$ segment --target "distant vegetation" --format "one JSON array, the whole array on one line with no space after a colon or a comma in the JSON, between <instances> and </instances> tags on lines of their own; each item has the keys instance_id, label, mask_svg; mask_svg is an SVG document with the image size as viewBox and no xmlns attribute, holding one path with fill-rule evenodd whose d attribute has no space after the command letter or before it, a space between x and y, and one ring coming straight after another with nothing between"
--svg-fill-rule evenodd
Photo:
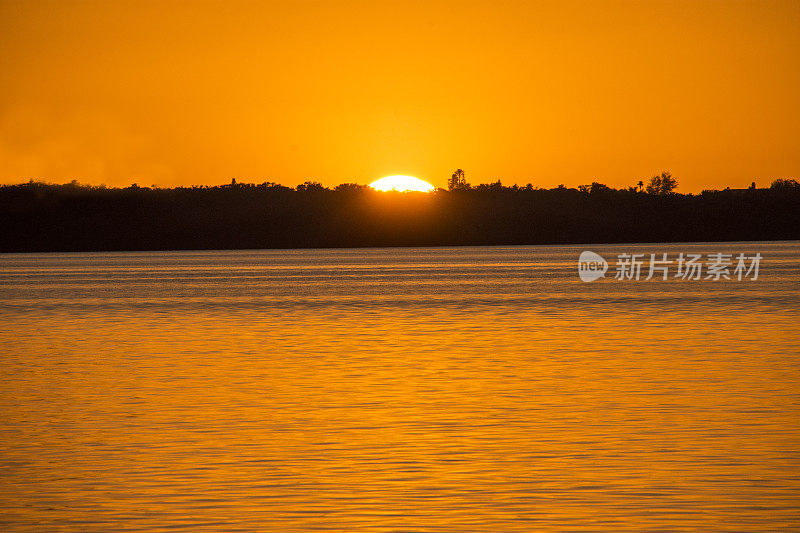
<instances>
[{"instance_id":1,"label":"distant vegetation","mask_svg":"<svg viewBox=\"0 0 800 533\"><path fill-rule=\"evenodd\" d=\"M77 184L56 185L34 182L0 187L0 251L65 251L401 246L652 242L800 239L800 185L796 180L776 179L768 189L729 189L690 194L676 193L677 180L666 172L625 189L614 189L596 181L576 188L543 189L532 186L504 186L499 182L470 186L463 171L456 170L449 181L449 190L440 189L432 193L382 193L363 185L345 183L329 189L311 180L293 189L269 182L259 184L231 182L225 185L169 188L142 187L110 188Z\"/></svg>"}]
</instances>

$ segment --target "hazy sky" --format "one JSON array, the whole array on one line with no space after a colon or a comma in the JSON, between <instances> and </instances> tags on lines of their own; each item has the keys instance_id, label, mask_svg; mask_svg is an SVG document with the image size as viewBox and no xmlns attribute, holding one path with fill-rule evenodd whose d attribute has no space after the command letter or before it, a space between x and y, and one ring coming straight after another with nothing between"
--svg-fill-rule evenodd
<instances>
[{"instance_id":1,"label":"hazy sky","mask_svg":"<svg viewBox=\"0 0 800 533\"><path fill-rule=\"evenodd\" d=\"M347 2L161 2L0 0L0 182L44 181L143 185L216 184L231 181L274 181L292 186L311 178L330 186L344 182L366 183L389 174L411 174L441 187L455 168L464 168L471 183L494 181L575 186L597 180L621 188L664 169L674 172L684 192L723 187L767 186L774 177L800 177L800 1L574 2Z\"/></svg>"}]
</instances>

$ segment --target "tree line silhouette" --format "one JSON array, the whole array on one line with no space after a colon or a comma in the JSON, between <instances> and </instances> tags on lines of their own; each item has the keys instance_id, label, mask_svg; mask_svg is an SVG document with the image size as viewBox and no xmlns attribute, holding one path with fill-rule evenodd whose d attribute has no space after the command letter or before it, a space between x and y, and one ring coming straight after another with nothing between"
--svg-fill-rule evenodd
<instances>
[{"instance_id":1,"label":"tree line silhouette","mask_svg":"<svg viewBox=\"0 0 800 533\"><path fill-rule=\"evenodd\" d=\"M471 186L460 168L449 178L448 190L438 189L431 193L378 192L367 186L347 182L330 189L312 180L292 188L269 182L257 184L232 182L226 185L166 188L133 186L122 188L82 185L76 182L60 185L37 182L0 186L0 252L287 248L401 246L545 244L578 244L626 242L665 242L800 239L800 185L795 179L776 179L769 188L711 190L696 194L676 193L677 181L668 171L624 189L614 189L596 181L573 189L563 185L550 189L494 183Z\"/></svg>"}]
</instances>

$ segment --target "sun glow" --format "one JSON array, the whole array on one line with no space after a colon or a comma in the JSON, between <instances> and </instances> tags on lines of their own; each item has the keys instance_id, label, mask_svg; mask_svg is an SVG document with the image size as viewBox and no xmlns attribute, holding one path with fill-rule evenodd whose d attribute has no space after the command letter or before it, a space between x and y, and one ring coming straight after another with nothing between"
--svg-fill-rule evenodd
<instances>
[{"instance_id":1,"label":"sun glow","mask_svg":"<svg viewBox=\"0 0 800 533\"><path fill-rule=\"evenodd\" d=\"M419 192L430 192L434 190L434 186L423 180L411 176L401 175L394 175L385 177L370 183L370 187L380 191L388 191L392 190L402 192L412 191Z\"/></svg>"}]
</instances>

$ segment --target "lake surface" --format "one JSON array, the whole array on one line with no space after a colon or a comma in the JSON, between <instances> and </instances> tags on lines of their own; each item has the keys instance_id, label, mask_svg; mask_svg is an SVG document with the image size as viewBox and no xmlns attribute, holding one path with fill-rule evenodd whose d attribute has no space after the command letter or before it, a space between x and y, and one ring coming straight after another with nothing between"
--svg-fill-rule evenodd
<instances>
[{"instance_id":1,"label":"lake surface","mask_svg":"<svg viewBox=\"0 0 800 533\"><path fill-rule=\"evenodd\" d=\"M688 531L798 531L800 523L800 243L736 243L587 246L610 261L607 278L584 284L578 277L577 259L586 246L111 253L0 255L0 529L4 531L347 531L370 532ZM762 254L758 280L612 280L618 253L668 253L671 260L681 253Z\"/></svg>"}]
</instances>

